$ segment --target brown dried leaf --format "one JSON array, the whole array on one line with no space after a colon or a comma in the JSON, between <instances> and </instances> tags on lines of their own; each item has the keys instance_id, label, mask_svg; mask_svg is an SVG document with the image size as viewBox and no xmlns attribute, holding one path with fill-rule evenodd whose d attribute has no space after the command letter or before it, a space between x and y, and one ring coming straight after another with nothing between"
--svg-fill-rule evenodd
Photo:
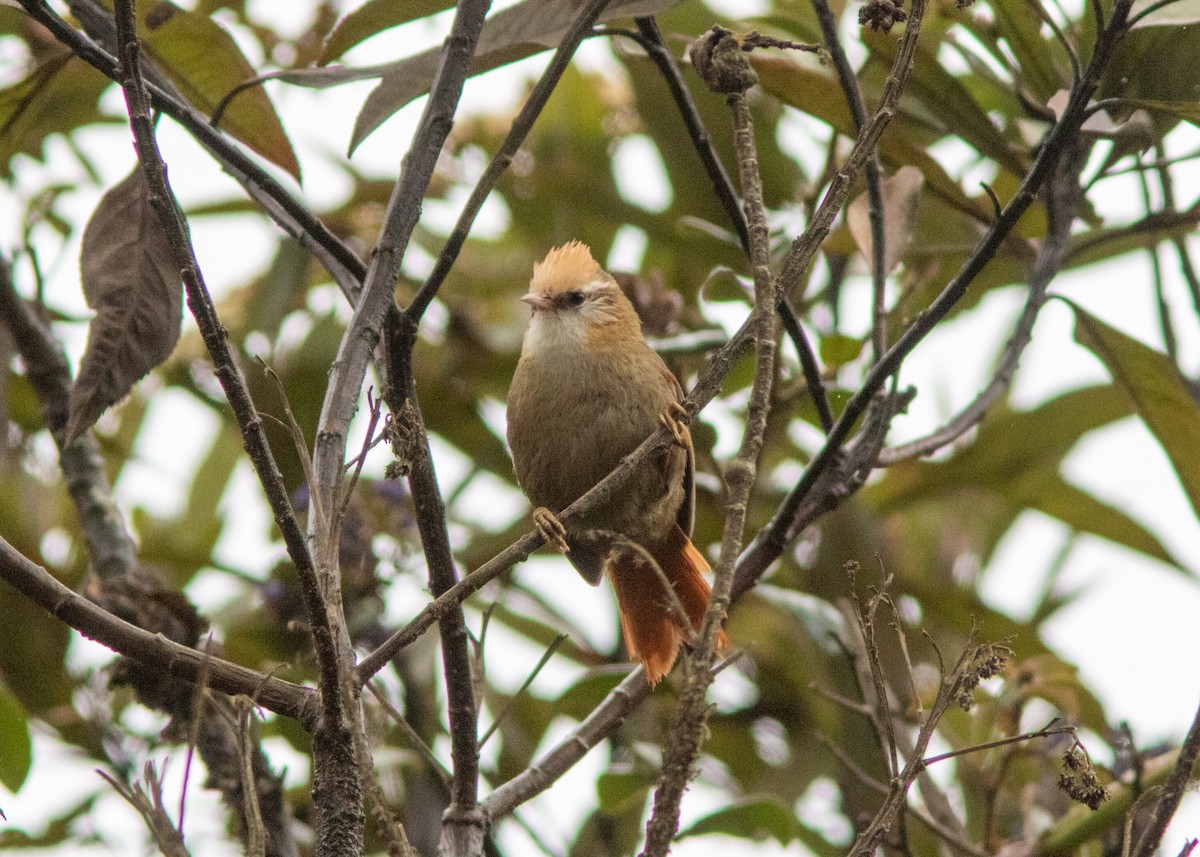
<instances>
[{"instance_id":1,"label":"brown dried leaf","mask_svg":"<svg viewBox=\"0 0 1200 857\"><path fill-rule=\"evenodd\" d=\"M882 180L880 189L883 201L885 251L884 270L885 276L892 273L911 244L915 233L919 198L924 185L924 176L918 168L907 165L902 167L892 176ZM873 244L870 221L868 195L864 192L848 206L846 217L848 228L869 266L873 265Z\"/></svg>"},{"instance_id":2,"label":"brown dried leaf","mask_svg":"<svg viewBox=\"0 0 1200 857\"><path fill-rule=\"evenodd\" d=\"M87 304L98 313L92 321L78 379L72 392L67 434L68 442L90 428L107 408L125 396L136 382L171 354L180 334L182 295L180 274L167 235L149 201L149 190L140 166L105 194L84 230L81 254L81 279Z\"/></svg>"}]
</instances>

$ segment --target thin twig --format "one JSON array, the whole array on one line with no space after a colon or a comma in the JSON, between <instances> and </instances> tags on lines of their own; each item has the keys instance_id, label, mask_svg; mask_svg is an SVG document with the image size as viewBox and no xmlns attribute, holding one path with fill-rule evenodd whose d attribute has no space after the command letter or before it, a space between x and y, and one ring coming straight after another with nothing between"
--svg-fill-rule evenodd
<instances>
[{"instance_id":1,"label":"thin twig","mask_svg":"<svg viewBox=\"0 0 1200 857\"><path fill-rule=\"evenodd\" d=\"M419 321L449 273L470 232L473 223L484 202L512 160L540 114L582 40L588 34L609 0L590 0L579 11L562 40L551 61L514 119L507 135L473 189L429 276L404 312L413 321Z\"/></svg>"},{"instance_id":2,"label":"thin twig","mask_svg":"<svg viewBox=\"0 0 1200 857\"><path fill-rule=\"evenodd\" d=\"M243 799L243 814L247 828L245 837L247 857L265 857L267 844L267 833L263 822L253 761L256 743L252 734L254 706L249 697L240 696L234 699L234 707L237 717L236 731L240 762L238 769Z\"/></svg>"},{"instance_id":3,"label":"thin twig","mask_svg":"<svg viewBox=\"0 0 1200 857\"><path fill-rule=\"evenodd\" d=\"M979 744L925 758L924 763L927 766L956 757L1014 744L1027 742L1034 739L1063 734L1076 735L1076 727L1069 725L1056 725L1051 724L1041 729L1021 734Z\"/></svg>"},{"instance_id":4,"label":"thin twig","mask_svg":"<svg viewBox=\"0 0 1200 857\"><path fill-rule=\"evenodd\" d=\"M147 762L143 771L144 785L135 783L131 786L120 781L101 770L96 771L105 780L142 816L158 848L165 857L190 857L181 832L170 818L163 803L162 778L152 762ZM150 792L148 797L145 788Z\"/></svg>"},{"instance_id":5,"label":"thin twig","mask_svg":"<svg viewBox=\"0 0 1200 857\"><path fill-rule=\"evenodd\" d=\"M1072 226L1084 202L1084 197L1080 187L1080 174L1087 161L1088 147L1078 145L1064 156L1046 194L1048 221L1046 238L1039 247L1028 276L1029 293L1024 308L1000 357L997 367L988 383L966 407L941 427L924 437L881 452L878 463L884 466L935 452L959 437L979 423L1010 387L1024 351L1031 340L1033 327L1045 302L1048 288L1066 261Z\"/></svg>"},{"instance_id":6,"label":"thin twig","mask_svg":"<svg viewBox=\"0 0 1200 857\"><path fill-rule=\"evenodd\" d=\"M881 171L878 152L875 148L866 159L865 172L872 243L872 330L871 337L874 361L878 362L887 348L885 290L888 271L884 269L886 256L886 233L881 185ZM866 109L861 90L838 33L838 21L827 0L811 0L825 43L851 116L855 133L860 135L868 120Z\"/></svg>"},{"instance_id":7,"label":"thin twig","mask_svg":"<svg viewBox=\"0 0 1200 857\"><path fill-rule=\"evenodd\" d=\"M622 35L634 39L643 48L664 79L714 193L735 231L744 252L749 256L750 246L747 222L731 178L717 154L708 131L673 54L668 49L654 17L635 18L638 33L622 31ZM833 422L827 395L815 353L804 332L790 299L785 298L778 307L784 328L798 353L803 374L823 428L827 431Z\"/></svg>"},{"instance_id":8,"label":"thin twig","mask_svg":"<svg viewBox=\"0 0 1200 857\"><path fill-rule=\"evenodd\" d=\"M448 794L452 774L441 762L412 726L390 701L378 682L372 681L364 686L373 695L409 742L414 750L425 762L446 788Z\"/></svg>"},{"instance_id":9,"label":"thin twig","mask_svg":"<svg viewBox=\"0 0 1200 857\"><path fill-rule=\"evenodd\" d=\"M363 720L359 718L356 722L354 742L355 752L366 797L379 836L387 843L389 857L420 857L409 841L404 827L388 805L370 749Z\"/></svg>"},{"instance_id":10,"label":"thin twig","mask_svg":"<svg viewBox=\"0 0 1200 857\"><path fill-rule=\"evenodd\" d=\"M516 702L525 692L542 669L569 635L565 634L558 634L548 647L522 684L496 715L489 727L479 739L479 746L482 747L495 731Z\"/></svg>"}]
</instances>

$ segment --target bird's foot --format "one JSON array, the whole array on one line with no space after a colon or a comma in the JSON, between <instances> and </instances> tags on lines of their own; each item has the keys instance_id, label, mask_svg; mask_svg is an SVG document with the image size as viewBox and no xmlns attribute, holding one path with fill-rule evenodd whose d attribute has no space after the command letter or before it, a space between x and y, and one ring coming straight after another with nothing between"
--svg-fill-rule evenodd
<instances>
[{"instance_id":1,"label":"bird's foot","mask_svg":"<svg viewBox=\"0 0 1200 857\"><path fill-rule=\"evenodd\" d=\"M690 446L688 427L689 414L682 404L673 401L666 411L659 414L658 421L671 432L675 443L679 446L685 448Z\"/></svg>"},{"instance_id":2,"label":"bird's foot","mask_svg":"<svg viewBox=\"0 0 1200 857\"><path fill-rule=\"evenodd\" d=\"M567 530L555 514L545 507L538 507L533 512L532 517L538 531L548 545L565 555L570 551L565 538Z\"/></svg>"}]
</instances>

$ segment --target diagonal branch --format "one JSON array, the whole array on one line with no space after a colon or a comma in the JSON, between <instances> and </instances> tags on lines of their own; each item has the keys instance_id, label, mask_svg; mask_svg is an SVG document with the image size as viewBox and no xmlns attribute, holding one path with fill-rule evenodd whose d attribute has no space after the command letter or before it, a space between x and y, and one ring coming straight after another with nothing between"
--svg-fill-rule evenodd
<instances>
[{"instance_id":1,"label":"diagonal branch","mask_svg":"<svg viewBox=\"0 0 1200 857\"><path fill-rule=\"evenodd\" d=\"M1089 101L1114 50L1124 32L1130 0L1119 0L1114 6L1109 28L1098 35L1096 47L1083 78L1072 88L1068 103L1057 123L1052 127L1016 193L973 250L961 269L867 374L860 389L850 398L823 446L769 524L750 546L749 553L761 552L765 555L756 564L763 569L783 551L793 530L793 517L836 457L841 454L841 445L884 384L921 340L951 311L1032 203L1046 178L1053 172L1067 147L1072 145L1086 116ZM832 223L833 213L823 217L820 211L846 194L845 166L833 183L806 233L794 242L781 278L784 289L799 281ZM865 142L878 139L883 129L876 128L882 112L865 128L846 167L866 157ZM916 39L909 47L907 29L897 54L897 64L905 57L906 67L911 65ZM895 106L886 93L895 92L898 79L893 75L888 82L881 111L891 112ZM914 3L908 28L914 27L923 11L923 3Z\"/></svg>"},{"instance_id":2,"label":"diagonal branch","mask_svg":"<svg viewBox=\"0 0 1200 857\"><path fill-rule=\"evenodd\" d=\"M25 365L26 375L42 409L43 420L60 450L60 463L66 486L76 510L89 557L102 580L128 575L137 564L136 548L112 499L112 492L95 439L87 432L67 447L63 445L67 425L71 383L68 364L59 346L31 305L21 299L13 286L9 261L0 254L0 321L8 327Z\"/></svg>"},{"instance_id":3,"label":"diagonal branch","mask_svg":"<svg viewBox=\"0 0 1200 857\"><path fill-rule=\"evenodd\" d=\"M132 0L117 0L118 42L124 55L122 83L139 158L150 188L151 202L168 236L179 267L191 310L214 362L214 369L242 431L245 444L284 538L288 551L302 579L315 580L311 555L295 516L244 378L235 361L195 257L186 223L173 196L166 174L166 168L158 148L147 94L139 69L139 53ZM306 605L324 681L336 676L336 667L332 661L331 634L318 593L310 585L306 590Z\"/></svg>"},{"instance_id":4,"label":"diagonal branch","mask_svg":"<svg viewBox=\"0 0 1200 857\"><path fill-rule=\"evenodd\" d=\"M203 680L209 686L228 695L246 694L274 713L296 718L310 727L315 718L316 695L313 691L174 642L162 635L150 633L118 617L63 585L48 572L0 538L0 577L44 610L80 633L131 659L160 670L163 674L195 683Z\"/></svg>"},{"instance_id":5,"label":"diagonal branch","mask_svg":"<svg viewBox=\"0 0 1200 857\"><path fill-rule=\"evenodd\" d=\"M865 176L868 198L869 218L872 240L872 342L874 360L878 361L886 349L886 309L884 301L887 273L885 269L886 247L886 235L880 178L881 170L877 147L871 151L865 165ZM811 0L825 43L850 112L855 133L861 133L868 120L864 100L856 77L838 33L838 21L827 0Z\"/></svg>"},{"instance_id":6,"label":"diagonal branch","mask_svg":"<svg viewBox=\"0 0 1200 857\"><path fill-rule=\"evenodd\" d=\"M1047 195L1048 233L1038 250L1028 277L1029 293L1025 306L1006 345L991 379L970 404L943 426L927 436L881 452L878 464L888 465L912 458L930 454L956 439L981 421L991 407L1009 389L1024 350L1031 340L1033 327L1044 304L1048 287L1060 271L1066 259L1072 225L1084 201L1078 177L1085 164L1090 147L1076 145L1066 154L1049 186Z\"/></svg>"},{"instance_id":7,"label":"diagonal branch","mask_svg":"<svg viewBox=\"0 0 1200 857\"><path fill-rule=\"evenodd\" d=\"M1132 853L1132 857L1151 857L1160 844L1169 822L1173 818L1184 793L1192 782L1197 759L1200 758L1200 709L1198 709L1181 748L1175 766L1162 791L1161 796L1155 804L1149 822L1141 834Z\"/></svg>"},{"instance_id":8,"label":"diagonal branch","mask_svg":"<svg viewBox=\"0 0 1200 857\"><path fill-rule=\"evenodd\" d=\"M509 166L547 102L583 39L590 33L592 27L610 0L591 0L582 7L564 36L552 59L511 124L509 131L472 191L429 276L405 312L414 322L420 319L436 295L464 245L479 211L501 176Z\"/></svg>"}]
</instances>

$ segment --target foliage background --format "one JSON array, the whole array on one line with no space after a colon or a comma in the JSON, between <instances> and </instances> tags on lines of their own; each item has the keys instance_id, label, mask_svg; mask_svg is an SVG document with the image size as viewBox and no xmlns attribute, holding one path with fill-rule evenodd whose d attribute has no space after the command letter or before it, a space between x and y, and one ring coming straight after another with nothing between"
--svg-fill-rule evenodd
<instances>
[{"instance_id":1,"label":"foliage background","mask_svg":"<svg viewBox=\"0 0 1200 857\"><path fill-rule=\"evenodd\" d=\"M731 633L754 665L722 674L703 773L683 826L706 817L715 830L828 852L849 827L820 802L836 779L848 817L870 800L813 736L819 731L878 765L863 725L809 690L812 681L852 694L844 661L825 636L845 587L843 561L882 559L909 623L922 626L952 652L973 624L986 639L1006 638L1027 670L1025 691L996 685L979 713L950 723L954 733L981 739L1036 697L1026 728L1056 709L1094 732L1097 758L1114 722L1131 719L1139 745L1180 735L1200 688L1188 656L1187 629L1196 608L1194 545L1200 532L1162 456L1096 360L1070 342L1070 312L1055 302L1045 312L1012 395L969 444L932 462L892 467L820 525L732 615ZM502 404L524 324L520 295L532 264L551 244L580 237L612 266L644 273L663 334L729 324L744 312L736 280L717 266L742 271L741 251L702 224L727 228L650 64L595 39L561 85L467 246L423 332L418 377L462 567L474 568L527 526L503 445ZM171 360L100 424L98 437L144 561L161 569L218 627L229 659L311 679L306 637L288 631L296 594L241 452L241 438L219 403L191 321ZM279 373L300 425L311 431L347 309L307 254L255 215L237 188L167 120L159 130L225 324L247 356L260 355ZM471 602L469 625L479 634L488 608L486 712L496 714L559 632L571 635L503 724L484 761L497 782L520 770L616 681L622 661L608 590L586 591L558 560L534 560ZM87 329L74 271L80 231L100 192L133 166L118 92L81 69L72 95L7 152L5 250L24 252L17 281L29 295L34 249L57 334L77 361ZM960 208L987 204L977 181L1010 190L1022 131L1019 103L987 76L938 77L938 67L954 69L946 48L926 56L902 117L906 135L889 150L929 169L913 248L904 261L897 324L952 271L975 227ZM128 774L142 752L157 753L159 721L122 694L108 698L99 655L8 593L0 602L0 661L10 722L32 723L39 748L61 743L88 760ZM410 106L343 161L351 121L369 82L318 93L267 84L304 169L303 195L339 233L368 248L417 107ZM528 824L561 849L632 848L672 696L655 696L610 745L528 809ZM1023 299L1019 253L990 267L953 322L909 362L900 378L920 394L890 439L915 436L964 404L986 374ZM1 485L4 537L77 587L87 566L25 378L13 368L6 379L11 442ZM423 574L403 493L380 481L388 457L382 448L371 458L357 508L362 536L347 584L351 626L364 642L411 617L423 602ZM396 294L402 304L427 273L456 209L504 132L517 85L544 62L538 58L473 81ZM802 220L805 196L819 186L828 127L765 96L755 102L767 197L781 234ZM1161 349L1149 264L1137 249L1165 231L1108 246L1131 256L1076 268L1053 287L1139 339ZM862 370L870 286L848 230L836 231L826 249L853 264L837 302L822 290L824 268L807 294L810 328L835 388L852 389ZM761 526L819 437L790 352L751 526ZM232 31L255 69L302 60L325 8L277 21L264 4L196 4ZM388 680L418 732L443 756L447 747L429 638L407 654L408 672ZM1200 73L1172 66L1200 36L1182 27L1173 50L1140 48L1140 97L1181 102ZM704 415L696 433L707 474L731 453L747 372ZM1177 325L1179 362L1191 378L1200 364L1196 310L1168 259L1165 286ZM1132 173L1097 185L1093 228L1137 221L1140 184ZM351 58L361 64L436 42L442 22L420 22L365 43ZM380 762L398 796L435 791L412 752L397 751ZM764 6L756 23L817 41L806 3ZM661 16L664 31L696 34L731 9L686 2ZM305 738L281 719L264 725L273 754L302 770ZM10 86L22 75L22 14L0 7ZM721 104L690 79L717 146L729 163L728 126ZM1004 3L962 14L939 6L928 37L957 33L951 22L1004 16ZM270 429L289 488L301 485L300 466L282 431ZM720 512L712 491L702 492L699 542L716 541ZM13 821L7 846L29 832L20 795L1 804ZM1195 127L1180 122L1166 141L1170 153L1200 147ZM248 372L259 407L276 413L277 394L261 373ZM86 839L94 822L85 818L42 837ZM1186 163L1175 180L1185 209L1199 174ZM582 826L557 817L563 794L577 798ZM834 109L817 87L801 106L827 118ZM1063 69L1050 62L1036 95L1048 100ZM1002 129L987 131L965 103L977 103ZM1020 65L1044 62L1044 42L1015 58ZM700 357L675 358L681 377L698 371ZM1035 211L1020 228L1030 238L1046 227ZM528 832L506 825L501 842L524 843ZM977 769L965 761L956 772L969 791ZM751 808L738 816L707 814L730 803ZM886 58L888 41L870 36L868 46ZM654 290L658 275L683 301Z\"/></svg>"}]
</instances>

